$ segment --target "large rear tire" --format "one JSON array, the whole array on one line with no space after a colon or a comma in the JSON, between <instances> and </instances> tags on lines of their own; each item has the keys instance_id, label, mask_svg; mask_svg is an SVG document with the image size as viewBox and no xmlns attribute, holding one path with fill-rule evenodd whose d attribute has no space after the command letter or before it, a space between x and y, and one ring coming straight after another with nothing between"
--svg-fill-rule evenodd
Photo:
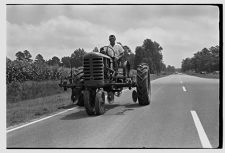
<instances>
[{"instance_id":1,"label":"large rear tire","mask_svg":"<svg viewBox=\"0 0 225 153\"><path fill-rule=\"evenodd\" d=\"M96 93L95 102L95 107L96 115L101 115L105 113L105 95L103 91L101 90L100 90Z\"/></svg>"},{"instance_id":2,"label":"large rear tire","mask_svg":"<svg viewBox=\"0 0 225 153\"><path fill-rule=\"evenodd\" d=\"M84 106L86 110L86 113L89 115L94 115L95 113L95 101L96 91L92 89L87 90L87 88L84 92Z\"/></svg>"},{"instance_id":3,"label":"large rear tire","mask_svg":"<svg viewBox=\"0 0 225 153\"><path fill-rule=\"evenodd\" d=\"M151 90L150 77L150 73L149 68L147 64L141 63L143 64L138 65L137 70L137 94L139 105L149 105L151 100Z\"/></svg>"}]
</instances>

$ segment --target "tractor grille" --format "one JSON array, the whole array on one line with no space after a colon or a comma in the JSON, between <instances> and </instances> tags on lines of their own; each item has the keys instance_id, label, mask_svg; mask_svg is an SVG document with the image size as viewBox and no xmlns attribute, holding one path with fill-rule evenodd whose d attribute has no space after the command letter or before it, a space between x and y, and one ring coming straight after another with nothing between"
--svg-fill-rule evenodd
<instances>
[{"instance_id":1,"label":"tractor grille","mask_svg":"<svg viewBox=\"0 0 225 153\"><path fill-rule=\"evenodd\" d=\"M88 58L84 59L84 80L103 80L103 59L101 58Z\"/></svg>"}]
</instances>

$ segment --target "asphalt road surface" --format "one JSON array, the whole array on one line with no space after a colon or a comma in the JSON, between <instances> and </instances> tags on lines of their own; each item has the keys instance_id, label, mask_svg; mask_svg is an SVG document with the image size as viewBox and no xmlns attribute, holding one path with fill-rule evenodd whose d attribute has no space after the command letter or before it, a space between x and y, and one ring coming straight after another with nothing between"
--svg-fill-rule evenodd
<instances>
[{"instance_id":1,"label":"asphalt road surface","mask_svg":"<svg viewBox=\"0 0 225 153\"><path fill-rule=\"evenodd\" d=\"M116 98L114 104L106 104L106 114L99 116L88 116L83 108L79 107L70 109L63 113L36 122L17 129L11 129L7 131L7 148L144 148L217 148L219 144L219 79L205 79L181 74L177 74L158 79L151 82L152 88L151 104L147 106L140 106L132 101L131 95L132 91L125 90L120 98Z\"/></svg>"}]
</instances>

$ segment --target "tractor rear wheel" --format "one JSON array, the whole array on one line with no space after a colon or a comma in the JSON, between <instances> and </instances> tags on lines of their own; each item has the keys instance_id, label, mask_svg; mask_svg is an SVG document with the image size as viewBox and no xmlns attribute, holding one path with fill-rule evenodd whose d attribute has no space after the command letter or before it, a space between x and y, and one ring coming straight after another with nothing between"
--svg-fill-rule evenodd
<instances>
[{"instance_id":1,"label":"tractor rear wheel","mask_svg":"<svg viewBox=\"0 0 225 153\"><path fill-rule=\"evenodd\" d=\"M96 91L92 89L87 90L87 88L84 92L84 106L88 115L94 115L95 113L95 103Z\"/></svg>"},{"instance_id":2,"label":"tractor rear wheel","mask_svg":"<svg viewBox=\"0 0 225 153\"><path fill-rule=\"evenodd\" d=\"M138 64L137 71L137 95L139 103L139 105L148 105L150 104L151 96L151 90L150 77L150 73L148 65L147 65L143 63L139 65Z\"/></svg>"},{"instance_id":3,"label":"tractor rear wheel","mask_svg":"<svg viewBox=\"0 0 225 153\"><path fill-rule=\"evenodd\" d=\"M102 90L98 90L100 91L97 91L95 99L95 107L96 115L101 115L105 113L105 94Z\"/></svg>"}]
</instances>

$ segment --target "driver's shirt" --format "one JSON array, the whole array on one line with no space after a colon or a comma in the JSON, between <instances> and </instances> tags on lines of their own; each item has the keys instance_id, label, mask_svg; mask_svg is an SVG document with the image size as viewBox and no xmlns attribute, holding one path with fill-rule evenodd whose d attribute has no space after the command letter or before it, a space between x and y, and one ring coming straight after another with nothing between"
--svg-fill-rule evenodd
<instances>
[{"instance_id":1,"label":"driver's shirt","mask_svg":"<svg viewBox=\"0 0 225 153\"><path fill-rule=\"evenodd\" d=\"M110 43L109 47L111 47L115 52L115 58L118 59L123 52L124 54L124 50L120 44L115 43L114 47L113 45L112 47Z\"/></svg>"}]
</instances>

